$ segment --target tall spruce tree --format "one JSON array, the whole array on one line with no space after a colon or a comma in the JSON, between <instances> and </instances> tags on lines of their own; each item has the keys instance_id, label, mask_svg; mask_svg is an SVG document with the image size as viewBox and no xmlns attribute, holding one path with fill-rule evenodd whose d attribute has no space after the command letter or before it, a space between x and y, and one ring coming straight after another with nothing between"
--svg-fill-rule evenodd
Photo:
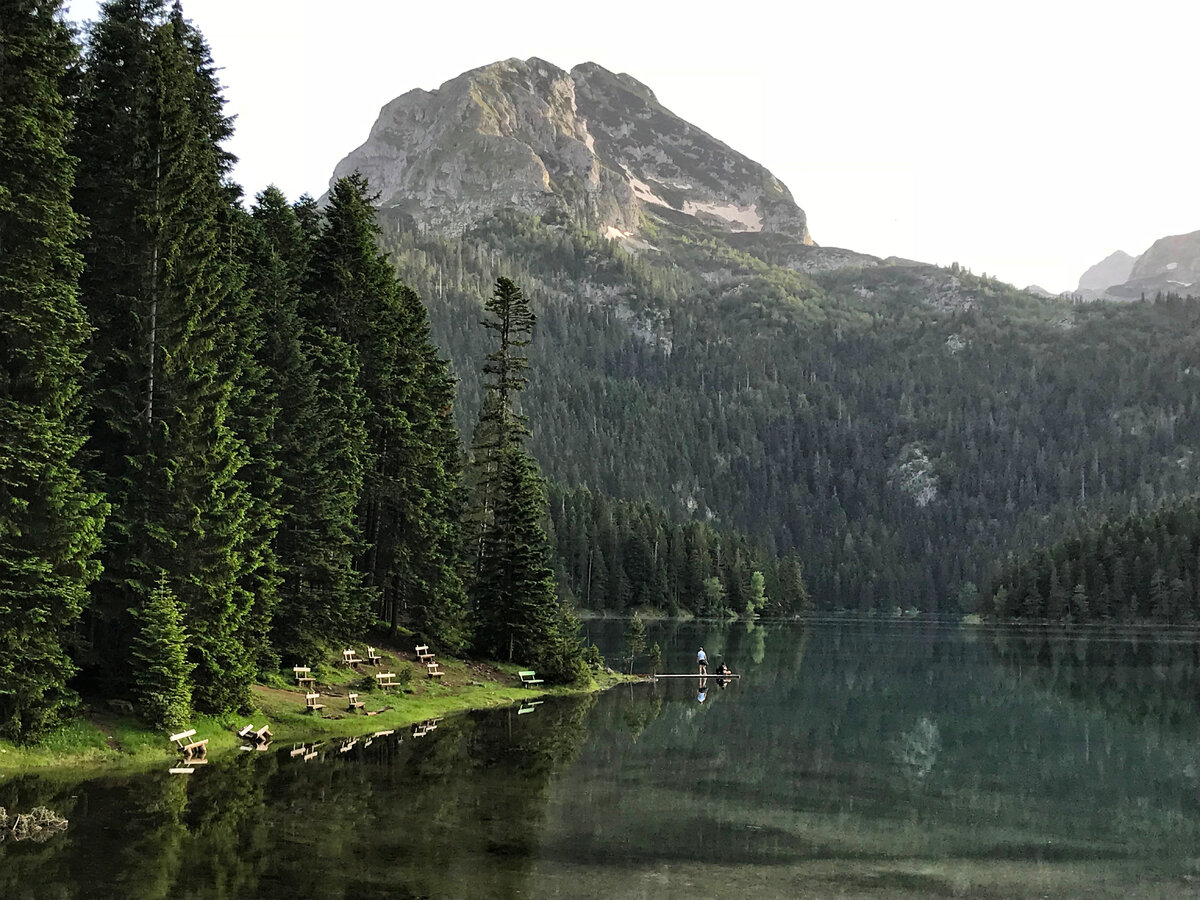
<instances>
[{"instance_id":1,"label":"tall spruce tree","mask_svg":"<svg viewBox=\"0 0 1200 900\"><path fill-rule=\"evenodd\" d=\"M429 336L427 315L418 297L397 281L394 271L377 247L374 201L365 179L356 173L335 183L331 190L324 228L315 245L310 290L314 300L313 317L330 332L357 349L361 365L360 384L365 396L369 454L359 518L367 549L361 565L370 588L378 594L378 613L394 627L404 614L430 639L456 647L463 642L464 595L454 560L457 447L451 428L453 387L444 361L438 358Z\"/></svg>"},{"instance_id":2,"label":"tall spruce tree","mask_svg":"<svg viewBox=\"0 0 1200 900\"><path fill-rule=\"evenodd\" d=\"M253 503L242 471L249 452L233 428L235 364L226 348L241 286L241 269L229 251L230 192L223 181L230 159L218 144L230 131L210 65L198 35L184 23L177 5L169 16L159 0L109 0L90 37L74 147L80 158L77 206L91 221L81 288L97 329L91 352L97 387L92 428L113 510L106 536L106 573L92 625L98 666L119 681L129 679L119 648L132 629L128 611L153 589L159 571L166 571L182 606L196 664L194 698L203 711L229 710L245 703L255 662L241 642L252 602L245 587Z\"/></svg>"},{"instance_id":3,"label":"tall spruce tree","mask_svg":"<svg viewBox=\"0 0 1200 900\"><path fill-rule=\"evenodd\" d=\"M79 467L83 439L80 392L88 324L76 290L82 260L74 246L82 228L70 204L76 161L64 150L70 124L61 83L76 54L70 35L58 17L60 3L35 0L0 0L0 489L0 735L22 741L36 738L73 702L68 682L75 670L64 645L84 607L89 583L99 574L96 558L105 507L99 495L86 487Z\"/></svg>"},{"instance_id":4,"label":"tall spruce tree","mask_svg":"<svg viewBox=\"0 0 1200 900\"><path fill-rule=\"evenodd\" d=\"M355 566L363 548L356 513L361 496L367 441L364 420L366 402L359 385L358 353L344 341L300 316L305 303L304 286L317 232L307 230L298 213L309 205L303 202L292 208L278 188L270 187L260 194L252 211L255 226L250 251L255 300L263 318L262 362L274 386L278 409L268 438L278 448L281 519L274 547L281 576L280 601L272 621L272 644L290 661L312 660L327 642L360 628L369 611L361 574Z\"/></svg>"},{"instance_id":5,"label":"tall spruce tree","mask_svg":"<svg viewBox=\"0 0 1200 900\"><path fill-rule=\"evenodd\" d=\"M553 678L565 680L579 676L580 654L574 618L559 600L551 566L549 542L542 524L547 514L544 487L536 462L523 446L529 431L524 418L515 409L516 398L527 385L528 360L523 351L531 341L535 318L520 288L509 279L500 278L484 308L493 316L482 323L496 336L496 349L488 355L483 372L490 377L473 448L475 520L479 523L475 580L470 593L477 626L476 648L488 655L537 665Z\"/></svg>"},{"instance_id":6,"label":"tall spruce tree","mask_svg":"<svg viewBox=\"0 0 1200 900\"><path fill-rule=\"evenodd\" d=\"M136 631L131 641L130 658L133 671L133 692L141 716L151 725L172 728L185 724L191 713L191 673L193 666L188 660L187 638L177 600L168 583L165 571L142 607L134 612Z\"/></svg>"}]
</instances>

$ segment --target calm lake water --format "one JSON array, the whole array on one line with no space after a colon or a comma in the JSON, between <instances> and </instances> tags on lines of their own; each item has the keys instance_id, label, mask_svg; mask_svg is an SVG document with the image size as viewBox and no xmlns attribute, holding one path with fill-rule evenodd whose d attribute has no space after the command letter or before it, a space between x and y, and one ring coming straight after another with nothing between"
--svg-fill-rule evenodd
<instances>
[{"instance_id":1,"label":"calm lake water","mask_svg":"<svg viewBox=\"0 0 1200 900\"><path fill-rule=\"evenodd\" d=\"M627 686L593 698L449 718L423 737L407 731L344 751L329 741L308 762L290 746L217 760L187 777L162 772L107 778L0 777L0 804L12 814L44 804L69 818L68 830L41 843L9 840L0 845L0 898L21 898L611 898L980 897L1200 897L1200 640L1194 632L987 629L935 623L842 621L807 624L652 624L649 638L662 644L669 671L690 672L698 645L745 677L724 688L682 680ZM585 627L616 665L623 622L592 623Z\"/></svg>"}]
</instances>

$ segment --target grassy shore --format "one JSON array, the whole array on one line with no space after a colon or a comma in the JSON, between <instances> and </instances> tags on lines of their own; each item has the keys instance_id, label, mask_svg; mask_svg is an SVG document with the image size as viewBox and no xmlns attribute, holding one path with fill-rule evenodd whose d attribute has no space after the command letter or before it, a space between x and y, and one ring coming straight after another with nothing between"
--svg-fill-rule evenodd
<instances>
[{"instance_id":1,"label":"grassy shore","mask_svg":"<svg viewBox=\"0 0 1200 900\"><path fill-rule=\"evenodd\" d=\"M351 737L404 727L455 712L513 705L524 699L548 695L566 696L606 689L628 678L605 671L594 673L589 684L542 689L521 687L516 673L524 666L442 658L437 659L445 675L438 679L427 677L425 667L417 662L412 647L377 647L384 660L379 666L341 666L341 651L311 665L323 708L318 715L306 711L305 689L296 684L290 670L252 688L252 710L244 715L222 717L196 716L186 726L197 730L196 739L208 739L208 758L236 751L244 743L236 734L244 725L269 726L274 747L344 736ZM147 769L170 762L179 757L164 730L150 729L133 715L92 707L33 746L17 746L0 740L0 773L88 768L99 772ZM376 672L396 672L401 685L386 691L374 685ZM348 709L347 694L356 691L366 708L355 711ZM355 648L363 657L365 646Z\"/></svg>"}]
</instances>

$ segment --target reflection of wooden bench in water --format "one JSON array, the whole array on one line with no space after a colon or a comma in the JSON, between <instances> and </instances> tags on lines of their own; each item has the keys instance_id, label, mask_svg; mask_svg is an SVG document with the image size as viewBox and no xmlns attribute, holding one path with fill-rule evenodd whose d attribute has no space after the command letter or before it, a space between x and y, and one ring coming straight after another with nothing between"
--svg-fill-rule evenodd
<instances>
[{"instance_id":1,"label":"reflection of wooden bench in water","mask_svg":"<svg viewBox=\"0 0 1200 900\"><path fill-rule=\"evenodd\" d=\"M540 700L530 700L528 701L523 701L523 705L518 710L518 715L530 713L534 711L537 706L541 705L544 702Z\"/></svg>"},{"instance_id":2,"label":"reflection of wooden bench in water","mask_svg":"<svg viewBox=\"0 0 1200 900\"><path fill-rule=\"evenodd\" d=\"M440 718L433 718L435 719L426 720L418 724L413 724L412 737L421 737L425 736L430 732L437 729Z\"/></svg>"},{"instance_id":3,"label":"reflection of wooden bench in water","mask_svg":"<svg viewBox=\"0 0 1200 900\"><path fill-rule=\"evenodd\" d=\"M535 670L520 670L518 675L521 685L526 687L530 687L544 683L543 679L537 679Z\"/></svg>"},{"instance_id":4,"label":"reflection of wooden bench in water","mask_svg":"<svg viewBox=\"0 0 1200 900\"><path fill-rule=\"evenodd\" d=\"M354 711L358 709L364 709L366 704L358 699L358 694L353 692L348 694L348 711Z\"/></svg>"},{"instance_id":5,"label":"reflection of wooden bench in water","mask_svg":"<svg viewBox=\"0 0 1200 900\"><path fill-rule=\"evenodd\" d=\"M208 739L198 741L188 742L188 738L194 737L197 733L194 728L177 734L170 735L169 739L175 743L186 760L193 757L202 757L206 755Z\"/></svg>"},{"instance_id":6,"label":"reflection of wooden bench in water","mask_svg":"<svg viewBox=\"0 0 1200 900\"><path fill-rule=\"evenodd\" d=\"M339 752L344 753L352 749L358 743L357 739L344 739L339 748Z\"/></svg>"},{"instance_id":7,"label":"reflection of wooden bench in water","mask_svg":"<svg viewBox=\"0 0 1200 900\"><path fill-rule=\"evenodd\" d=\"M315 684L315 678L311 676L311 668L306 666L297 666L292 669L298 685L304 687Z\"/></svg>"},{"instance_id":8,"label":"reflection of wooden bench in water","mask_svg":"<svg viewBox=\"0 0 1200 900\"><path fill-rule=\"evenodd\" d=\"M255 729L252 724L248 724L237 732L239 738L250 741L260 749L269 744L272 736L268 724L259 729Z\"/></svg>"},{"instance_id":9,"label":"reflection of wooden bench in water","mask_svg":"<svg viewBox=\"0 0 1200 900\"><path fill-rule=\"evenodd\" d=\"M308 693L306 696L306 712L314 713L324 708L324 705L317 702L320 696L320 693Z\"/></svg>"},{"instance_id":10,"label":"reflection of wooden bench in water","mask_svg":"<svg viewBox=\"0 0 1200 900\"><path fill-rule=\"evenodd\" d=\"M434 658L435 654L429 652L428 645L417 645L415 651L419 661L423 663L427 663Z\"/></svg>"},{"instance_id":11,"label":"reflection of wooden bench in water","mask_svg":"<svg viewBox=\"0 0 1200 900\"><path fill-rule=\"evenodd\" d=\"M370 665L377 666L381 664L382 660L381 655L377 652L377 648L368 646L367 651L367 661Z\"/></svg>"},{"instance_id":12,"label":"reflection of wooden bench in water","mask_svg":"<svg viewBox=\"0 0 1200 900\"><path fill-rule=\"evenodd\" d=\"M395 681L395 673L389 672L384 673L377 673L375 676L378 686L386 690L397 685Z\"/></svg>"}]
</instances>

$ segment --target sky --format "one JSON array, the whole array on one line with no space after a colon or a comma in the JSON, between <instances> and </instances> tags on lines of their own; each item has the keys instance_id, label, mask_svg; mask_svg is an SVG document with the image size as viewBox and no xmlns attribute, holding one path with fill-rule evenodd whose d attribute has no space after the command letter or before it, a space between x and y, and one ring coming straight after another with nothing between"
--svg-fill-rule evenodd
<instances>
[{"instance_id":1,"label":"sky","mask_svg":"<svg viewBox=\"0 0 1200 900\"><path fill-rule=\"evenodd\" d=\"M790 187L818 244L945 265L955 262L1024 287L1033 283L1052 291L1074 289L1082 272L1117 249L1138 255L1159 237L1200 230L1200 119L1196 113L1196 36L1200 31L1200 5L1185 0L988 2L969 0L734 2L579 2L350 0L184 0L184 11L211 44L237 131L228 148L241 159L234 174L250 196L273 182L291 197L323 193L336 163L364 141L383 104L412 88L432 89L462 72L500 59L537 56L566 69L588 60L646 83L666 107L769 169ZM70 18L80 22L97 18L96 0L70 0Z\"/></svg>"}]
</instances>

